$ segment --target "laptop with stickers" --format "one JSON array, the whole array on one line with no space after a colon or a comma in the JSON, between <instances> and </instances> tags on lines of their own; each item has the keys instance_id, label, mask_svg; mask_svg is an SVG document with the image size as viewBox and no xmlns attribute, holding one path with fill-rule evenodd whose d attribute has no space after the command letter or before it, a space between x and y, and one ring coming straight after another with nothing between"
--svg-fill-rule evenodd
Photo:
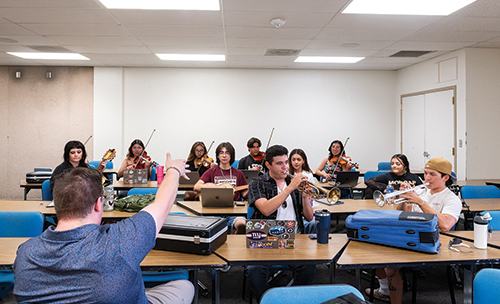
<instances>
[{"instance_id":1,"label":"laptop with stickers","mask_svg":"<svg viewBox=\"0 0 500 304\"><path fill-rule=\"evenodd\" d=\"M246 244L247 248L257 248L270 249L274 248L285 249L291 249L295 248L295 241L296 221L292 220L256 219L246 220Z\"/></svg>"},{"instance_id":2,"label":"laptop with stickers","mask_svg":"<svg viewBox=\"0 0 500 304\"><path fill-rule=\"evenodd\" d=\"M203 207L234 207L234 194L233 188L215 187L201 187L200 200Z\"/></svg>"}]
</instances>

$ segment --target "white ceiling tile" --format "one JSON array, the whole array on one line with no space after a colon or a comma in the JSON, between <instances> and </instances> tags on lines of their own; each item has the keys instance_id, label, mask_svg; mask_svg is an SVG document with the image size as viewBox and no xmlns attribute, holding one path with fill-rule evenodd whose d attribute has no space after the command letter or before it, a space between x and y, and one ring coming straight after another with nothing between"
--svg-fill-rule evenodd
<instances>
[{"instance_id":1,"label":"white ceiling tile","mask_svg":"<svg viewBox=\"0 0 500 304\"><path fill-rule=\"evenodd\" d=\"M439 42L479 42L495 38L500 37L500 32L461 31L443 30L422 30L401 40L406 41L416 41Z\"/></svg>"},{"instance_id":2,"label":"white ceiling tile","mask_svg":"<svg viewBox=\"0 0 500 304\"><path fill-rule=\"evenodd\" d=\"M128 45L141 45L141 42L132 36L121 36L123 37L115 36L48 36L48 38L62 45L88 45L86 46L95 45L105 46Z\"/></svg>"},{"instance_id":3,"label":"white ceiling tile","mask_svg":"<svg viewBox=\"0 0 500 304\"><path fill-rule=\"evenodd\" d=\"M156 53L182 54L226 54L225 48L223 47L196 46L181 46L177 45L167 46L160 45L162 46L148 46L148 48L151 52Z\"/></svg>"},{"instance_id":4,"label":"white ceiling tile","mask_svg":"<svg viewBox=\"0 0 500 304\"><path fill-rule=\"evenodd\" d=\"M404 41L399 41L387 47L387 49L394 50L437 50L435 51L441 50L450 51L459 49L470 46L472 44L468 42L426 42Z\"/></svg>"},{"instance_id":5,"label":"white ceiling tile","mask_svg":"<svg viewBox=\"0 0 500 304\"><path fill-rule=\"evenodd\" d=\"M187 26L173 25L175 26L161 25L126 25L127 29L133 34L139 36L147 36L170 37L200 37L215 38L219 38L223 37L223 30L222 26L193 26L191 25Z\"/></svg>"},{"instance_id":6,"label":"white ceiling tile","mask_svg":"<svg viewBox=\"0 0 500 304\"><path fill-rule=\"evenodd\" d=\"M443 18L442 16L410 16L388 15L371 15L349 14L337 14L333 20L328 23L327 27L350 29L366 29L407 30L417 30L427 26Z\"/></svg>"},{"instance_id":7,"label":"white ceiling tile","mask_svg":"<svg viewBox=\"0 0 500 304\"><path fill-rule=\"evenodd\" d=\"M228 47L262 47L267 49L272 48L293 49L301 49L305 47L309 41L305 39L254 39L232 38L227 38L226 42Z\"/></svg>"},{"instance_id":8,"label":"white ceiling tile","mask_svg":"<svg viewBox=\"0 0 500 304\"><path fill-rule=\"evenodd\" d=\"M272 12L254 12L232 11L224 13L225 26L241 26L264 27L274 28L270 21L275 18L284 18L286 22L281 29L294 28L292 29L301 28L306 28L310 27L315 28L320 28L325 26L333 18L334 14L332 13L285 13L278 15Z\"/></svg>"},{"instance_id":9,"label":"white ceiling tile","mask_svg":"<svg viewBox=\"0 0 500 304\"><path fill-rule=\"evenodd\" d=\"M84 54L144 54L149 54L153 52L143 45L125 46L111 46L113 47L108 46L88 45L82 45L74 46L68 45L64 47L73 52Z\"/></svg>"},{"instance_id":10,"label":"white ceiling tile","mask_svg":"<svg viewBox=\"0 0 500 304\"><path fill-rule=\"evenodd\" d=\"M259 27L226 27L226 36L229 38L243 38L266 39L311 39L315 37L321 29L317 28L300 28L296 29L290 28L283 28Z\"/></svg>"},{"instance_id":11,"label":"white ceiling tile","mask_svg":"<svg viewBox=\"0 0 500 304\"><path fill-rule=\"evenodd\" d=\"M130 35L130 32L122 26L115 24L22 24L22 26L38 34L46 36L123 36Z\"/></svg>"},{"instance_id":12,"label":"white ceiling tile","mask_svg":"<svg viewBox=\"0 0 500 304\"><path fill-rule=\"evenodd\" d=\"M97 23L106 23L113 24L117 22L112 17L106 10L98 9L76 9L70 8L66 9L62 8L4 8L0 10L0 16L16 23L30 23L69 24L73 23L75 24L88 23L92 24Z\"/></svg>"},{"instance_id":13,"label":"white ceiling tile","mask_svg":"<svg viewBox=\"0 0 500 304\"><path fill-rule=\"evenodd\" d=\"M5 35L32 35L35 34L31 31L27 29L16 24L10 23L1 23L0 30L0 36Z\"/></svg>"},{"instance_id":14,"label":"white ceiling tile","mask_svg":"<svg viewBox=\"0 0 500 304\"><path fill-rule=\"evenodd\" d=\"M199 25L204 26L222 26L222 13L219 11L183 11L161 10L110 10L109 13L113 15L119 22L125 25L129 24L150 25L190 25L195 26Z\"/></svg>"},{"instance_id":15,"label":"white ceiling tile","mask_svg":"<svg viewBox=\"0 0 500 304\"><path fill-rule=\"evenodd\" d=\"M351 42L364 41L390 41L399 40L413 33L413 31L407 30L401 30L397 29L389 31L382 30L376 29L349 29L329 28L325 28L315 37L319 40L323 39L346 40L350 40Z\"/></svg>"},{"instance_id":16,"label":"white ceiling tile","mask_svg":"<svg viewBox=\"0 0 500 304\"><path fill-rule=\"evenodd\" d=\"M219 38L210 38L188 37L163 37L143 36L137 37L144 45L149 46L192 46L197 47L201 46L218 47L224 47L224 41L223 37Z\"/></svg>"}]
</instances>

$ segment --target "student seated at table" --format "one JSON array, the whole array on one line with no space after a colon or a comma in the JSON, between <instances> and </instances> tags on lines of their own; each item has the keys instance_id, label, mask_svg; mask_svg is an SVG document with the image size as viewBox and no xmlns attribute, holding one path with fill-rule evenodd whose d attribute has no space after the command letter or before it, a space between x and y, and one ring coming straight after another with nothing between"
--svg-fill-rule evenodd
<instances>
[{"instance_id":1,"label":"student seated at table","mask_svg":"<svg viewBox=\"0 0 500 304\"><path fill-rule=\"evenodd\" d=\"M291 178L289 175L288 150L283 146L279 145L275 145L267 148L265 166L270 171L253 180L249 187L249 204L254 210L251 219L263 219L296 220L298 229L297 233L304 233L303 217L308 221L313 220L313 209L309 201L310 198L305 191L301 194L297 189L303 182L307 181L307 177L300 173ZM268 278L271 265L247 266L246 273L251 288L258 301L269 287ZM312 284L315 272L315 265L290 265L294 270L294 280L293 285L308 285ZM262 249L265 250L274 250L272 249Z\"/></svg>"},{"instance_id":2,"label":"student seated at table","mask_svg":"<svg viewBox=\"0 0 500 304\"><path fill-rule=\"evenodd\" d=\"M293 175L301 173L303 175L307 177L309 182L313 183L313 184L317 182L313 175L309 166L305 152L301 149L296 148L291 151L289 156L290 168L290 174ZM316 234L316 227L314 219L311 221L304 221L304 234Z\"/></svg>"},{"instance_id":3,"label":"student seated at table","mask_svg":"<svg viewBox=\"0 0 500 304\"><path fill-rule=\"evenodd\" d=\"M405 182L413 187L422 184L421 178L416 175L410 172L410 167L409 162L407 158L404 154L394 154L391 159L391 172L379 175L365 180L365 184L368 186L365 192L365 198L369 199L373 198L373 192L376 190L380 191L384 193L387 186L390 184L393 186L395 191L399 190L401 185Z\"/></svg>"},{"instance_id":4,"label":"student seated at table","mask_svg":"<svg viewBox=\"0 0 500 304\"><path fill-rule=\"evenodd\" d=\"M407 201L398 205L398 210L429 213L436 214L439 224L440 231L449 231L456 223L461 212L462 206L460 200L448 187L452 185L451 173L452 171L452 164L444 158L432 158L425 164L424 171L425 182L429 184L426 188L408 192L401 195ZM376 269L377 278L379 278L380 288L374 291L374 297L386 301L390 300L391 304L401 304L402 300L403 286L403 282L398 268ZM408 183L402 183L402 190L411 187ZM366 288L365 293L370 294L370 288Z\"/></svg>"},{"instance_id":5,"label":"student seated at table","mask_svg":"<svg viewBox=\"0 0 500 304\"><path fill-rule=\"evenodd\" d=\"M127 155L118 171L117 176L118 179L124 176L124 169L147 169L148 179L149 179L151 172L152 165L151 158L147 155L145 150L143 154L145 147L143 143L140 139L134 139L129 147ZM138 158L142 155L141 159Z\"/></svg>"},{"instance_id":6,"label":"student seated at table","mask_svg":"<svg viewBox=\"0 0 500 304\"><path fill-rule=\"evenodd\" d=\"M86 150L84 144L76 140L71 141L67 142L64 148L64 162L58 165L55 169L51 177L50 182L50 187L52 194L54 187L56 177L65 171L78 167L90 168L88 164L85 161L87 157ZM104 170L106 166L107 161L101 161L99 165L102 165L102 170Z\"/></svg>"},{"instance_id":7,"label":"student seated at table","mask_svg":"<svg viewBox=\"0 0 500 304\"><path fill-rule=\"evenodd\" d=\"M340 171L351 171L352 167L351 158L345 154L343 143L339 140L334 140L330 145L328 149L329 156L322 160L322 161L315 171L314 173L320 176L325 178L327 181L331 181L335 179L335 172Z\"/></svg>"},{"instance_id":8,"label":"student seated at table","mask_svg":"<svg viewBox=\"0 0 500 304\"><path fill-rule=\"evenodd\" d=\"M232 167L232 165L235 159L235 150L231 143L227 142L221 142L216 149L216 159L218 165L209 169L201 176L199 181L195 184L194 189L196 192L200 193L202 187L224 187L231 186L234 188L241 187L245 189L234 191L234 200L237 201L247 197L248 188L244 187L247 183L243 173L239 170ZM229 226L233 225L237 233L243 233L245 228L245 219L242 217L237 217L235 218L230 218Z\"/></svg>"},{"instance_id":9,"label":"student seated at table","mask_svg":"<svg viewBox=\"0 0 500 304\"><path fill-rule=\"evenodd\" d=\"M210 168L215 166L217 164L210 164L207 162L203 162L202 159L203 157L207 157L207 150L205 144L201 141L196 141L192 146L189 154L186 163L189 167L187 168L192 172L199 172L200 177Z\"/></svg>"},{"instance_id":10,"label":"student seated at table","mask_svg":"<svg viewBox=\"0 0 500 304\"><path fill-rule=\"evenodd\" d=\"M250 154L242 158L241 158L238 164L238 169L243 170L253 170L262 171L262 163L264 156L264 152L260 151L261 143L260 139L255 137L251 137L247 142L247 147Z\"/></svg>"},{"instance_id":11,"label":"student seated at table","mask_svg":"<svg viewBox=\"0 0 500 304\"><path fill-rule=\"evenodd\" d=\"M32 238L19 246L14 264L15 281L14 292L18 303L191 303L195 291L192 283L186 280L173 281L145 290L142 278L140 264L155 244L156 237L166 218L176 198L179 177L186 174L185 160L172 160L167 153L165 179L158 190L155 201L138 213L115 224L100 225L103 212L103 190L100 173L95 170L87 168L76 168L59 176L54 189L54 200L56 213L59 220L57 227L52 226L43 232L41 236Z\"/></svg>"}]
</instances>

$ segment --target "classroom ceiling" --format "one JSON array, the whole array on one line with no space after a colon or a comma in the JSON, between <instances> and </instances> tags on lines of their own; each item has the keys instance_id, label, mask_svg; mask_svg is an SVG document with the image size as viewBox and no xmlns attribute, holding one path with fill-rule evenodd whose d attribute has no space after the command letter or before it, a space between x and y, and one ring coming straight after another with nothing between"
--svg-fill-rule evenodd
<instances>
[{"instance_id":1,"label":"classroom ceiling","mask_svg":"<svg viewBox=\"0 0 500 304\"><path fill-rule=\"evenodd\" d=\"M448 16L405 16L340 14L351 0L221 0L221 11L117 10L107 10L98 0L0 0L0 65L98 66L151 67L204 67L227 68L394 70L400 69L443 54L467 47L482 48L500 48L500 0L479 0ZM268 50L297 50L299 55L322 56L358 56L366 58L356 63L293 63L297 55L287 56L266 56ZM5 52L32 52L36 51L59 52L77 52L91 59L86 61L27 60L15 57ZM176 62L160 60L154 53L211 54L226 54L226 62ZM401 51L431 51L418 57L390 57ZM283 18L287 21L280 29L276 28L269 22L273 18Z\"/></svg>"}]
</instances>

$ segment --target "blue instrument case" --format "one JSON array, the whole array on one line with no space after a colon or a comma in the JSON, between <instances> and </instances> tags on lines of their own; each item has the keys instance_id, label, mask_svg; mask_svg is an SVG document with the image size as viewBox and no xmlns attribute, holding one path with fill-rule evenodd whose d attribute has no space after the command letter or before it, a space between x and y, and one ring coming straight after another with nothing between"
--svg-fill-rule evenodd
<instances>
[{"instance_id":1,"label":"blue instrument case","mask_svg":"<svg viewBox=\"0 0 500 304\"><path fill-rule=\"evenodd\" d=\"M439 239L438 220L435 214L416 212L406 212L398 210L382 209L373 210L367 209L359 211L353 215L348 216L346 220L347 233L348 239L386 245L407 249L428 253L438 253L441 245Z\"/></svg>"}]
</instances>

